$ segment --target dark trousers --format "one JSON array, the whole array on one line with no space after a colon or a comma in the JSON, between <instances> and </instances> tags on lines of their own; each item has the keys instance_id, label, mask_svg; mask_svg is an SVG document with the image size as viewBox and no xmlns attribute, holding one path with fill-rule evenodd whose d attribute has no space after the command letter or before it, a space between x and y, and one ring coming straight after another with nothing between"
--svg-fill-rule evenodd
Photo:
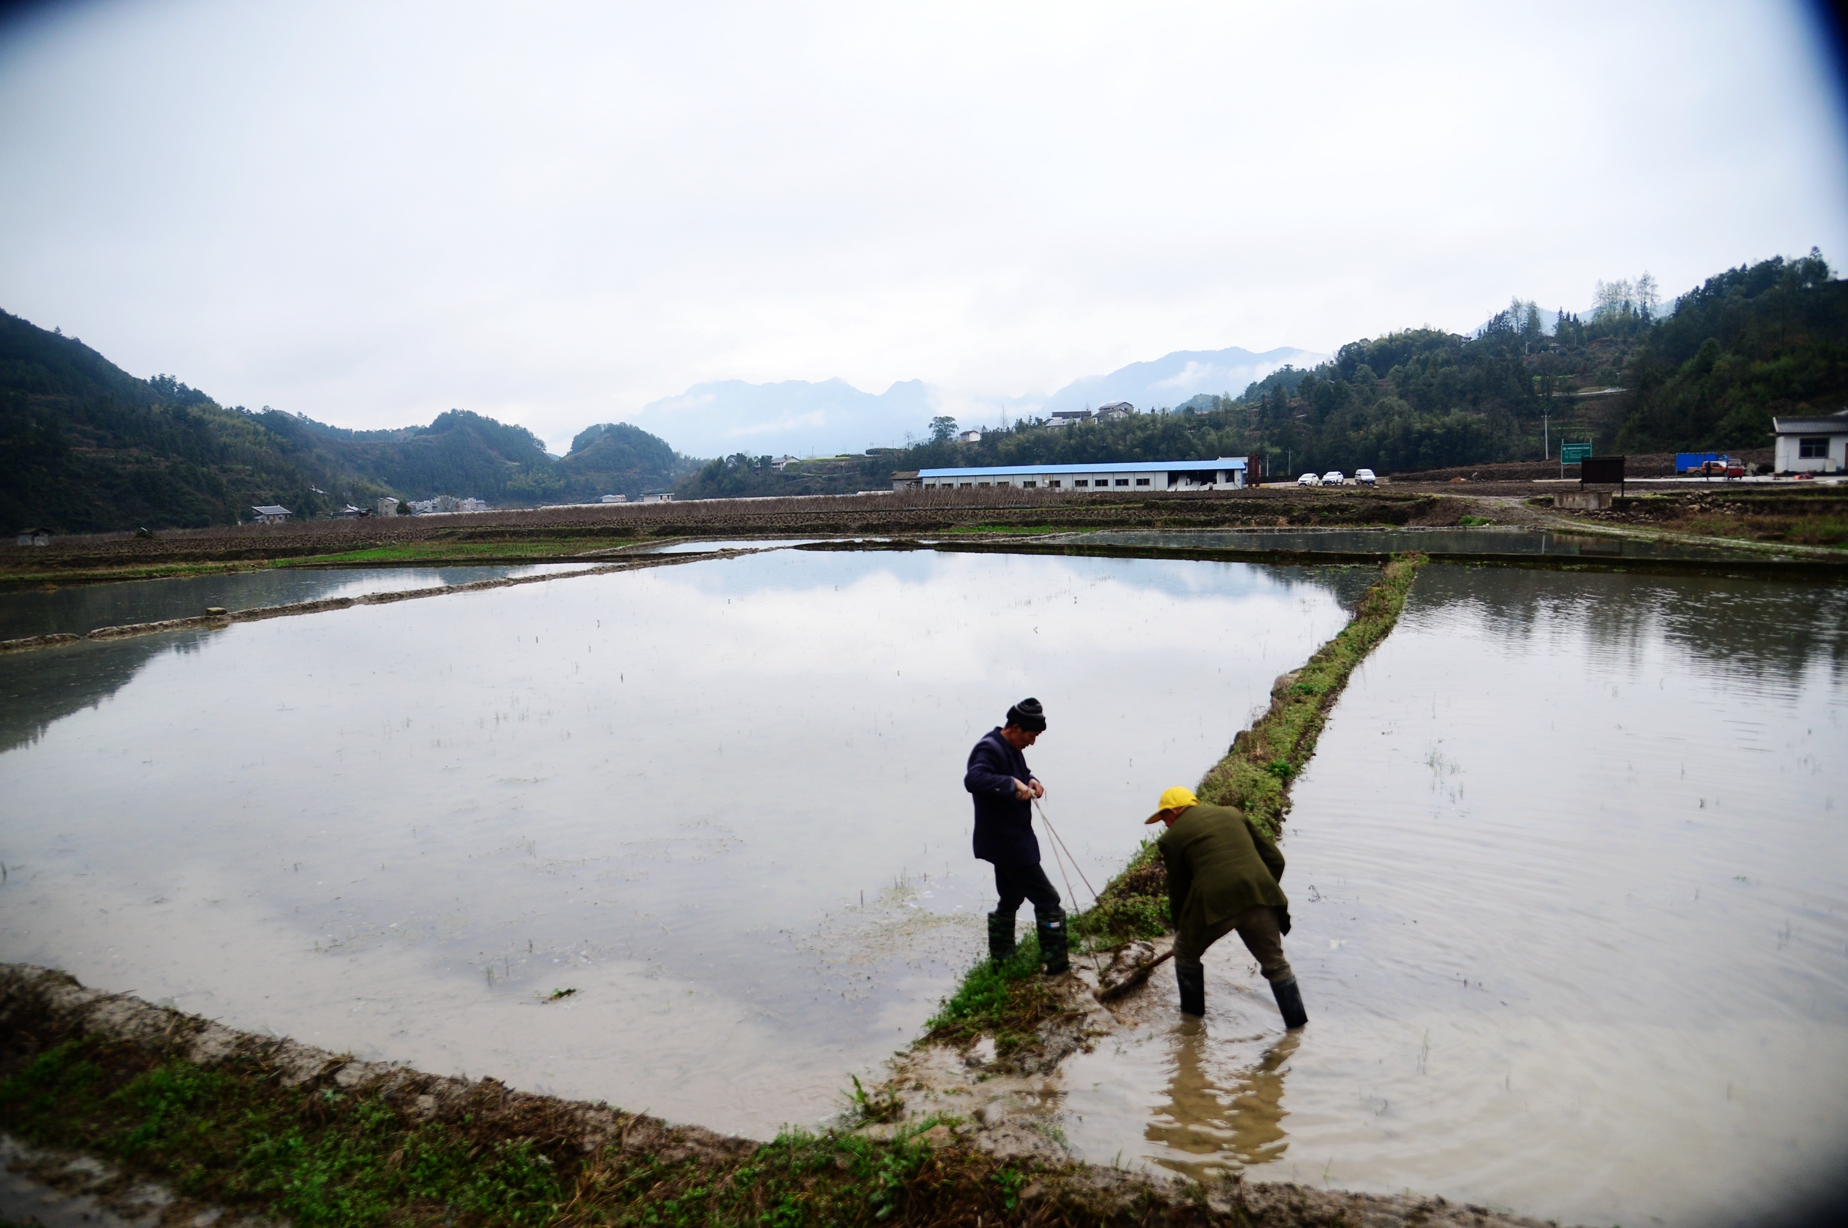
<instances>
[{"instance_id":1,"label":"dark trousers","mask_svg":"<svg viewBox=\"0 0 1848 1228\"><path fill-rule=\"evenodd\" d=\"M1270 982L1293 980L1293 972L1283 952L1280 909L1260 905L1199 931L1183 930L1177 934L1174 946L1174 961L1177 967L1200 967L1206 948L1235 929L1247 948L1259 962L1262 974Z\"/></svg>"},{"instance_id":2,"label":"dark trousers","mask_svg":"<svg viewBox=\"0 0 1848 1228\"><path fill-rule=\"evenodd\" d=\"M996 888L1000 898L996 911L1003 915L1014 915L1023 900L1031 900L1037 917L1060 911L1060 897L1038 863L1028 865L1014 866L996 865L994 869Z\"/></svg>"}]
</instances>

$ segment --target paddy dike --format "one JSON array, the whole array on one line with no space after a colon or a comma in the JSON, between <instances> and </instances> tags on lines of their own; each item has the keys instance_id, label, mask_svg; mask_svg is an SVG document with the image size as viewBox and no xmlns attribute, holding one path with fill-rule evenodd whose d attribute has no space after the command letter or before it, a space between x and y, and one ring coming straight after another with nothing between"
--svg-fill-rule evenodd
<instances>
[{"instance_id":1,"label":"paddy dike","mask_svg":"<svg viewBox=\"0 0 1848 1228\"><path fill-rule=\"evenodd\" d=\"M12 1140L12 1167L32 1184L8 1183L6 1215L24 1219L46 1204L83 1202L144 1228L229 1224L685 1224L806 1223L1182 1225L1232 1223L1290 1228L1331 1225L1540 1228L1541 1222L1414 1195L1378 1196L1230 1179L1201 1183L1160 1179L1115 1168L987 1153L969 1144L966 1124L941 1117L876 1138L851 1132L791 1133L765 1144L612 1108L514 1091L493 1080L443 1077L238 1031L132 997L87 990L62 972L0 964L0 1105Z\"/></svg>"},{"instance_id":2,"label":"paddy dike","mask_svg":"<svg viewBox=\"0 0 1848 1228\"><path fill-rule=\"evenodd\" d=\"M637 557L620 562L531 575L474 580L462 583L372 592L353 597L342 596L238 609L210 608L202 614L93 628L84 634L57 632L0 640L0 654L64 647L86 640L95 641L116 640L188 630L218 630L237 624L460 594L482 592L569 579L610 575L626 571L682 564L710 556L702 554L663 554ZM726 556L749 554L750 550L727 550L711 552Z\"/></svg>"},{"instance_id":3,"label":"paddy dike","mask_svg":"<svg viewBox=\"0 0 1848 1228\"><path fill-rule=\"evenodd\" d=\"M345 520L161 531L147 536L123 533L57 537L46 547L17 547L0 554L0 586L58 585L277 565L352 566L447 562L485 564L567 560L682 538L976 535L1111 528L1190 528L1457 524L1473 505L1445 494L1366 489L1327 491L1270 488L1233 492L1166 493L1133 498L1012 490L953 492L906 491L850 497L719 500Z\"/></svg>"}]
</instances>

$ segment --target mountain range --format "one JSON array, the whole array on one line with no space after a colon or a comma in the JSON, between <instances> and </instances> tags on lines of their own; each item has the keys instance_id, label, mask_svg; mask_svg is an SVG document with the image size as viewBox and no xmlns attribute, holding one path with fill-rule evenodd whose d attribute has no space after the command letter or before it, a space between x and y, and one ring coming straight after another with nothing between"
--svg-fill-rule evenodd
<instances>
[{"instance_id":1,"label":"mountain range","mask_svg":"<svg viewBox=\"0 0 1848 1228\"><path fill-rule=\"evenodd\" d=\"M279 504L304 517L332 514L350 502L364 508L386 494L409 500L447 493L515 504L596 500L600 495L665 490L696 466L658 438L626 424L599 424L579 433L567 457L550 456L531 431L463 410L448 410L427 426L356 432L270 409L228 408L170 376L136 379L78 340L0 311L0 524L73 532L198 527L249 520L251 506Z\"/></svg>"},{"instance_id":2,"label":"mountain range","mask_svg":"<svg viewBox=\"0 0 1848 1228\"><path fill-rule=\"evenodd\" d=\"M1156 360L1132 363L1107 374L1078 378L1052 394L1011 397L972 396L915 380L897 382L881 393L867 393L838 378L815 382L797 380L759 384L733 380L699 383L680 395L649 402L633 418L638 425L672 441L682 453L704 456L786 454L803 456L847 454L927 435L930 420L941 413L957 417L963 428L1005 425L1022 418L1125 401L1144 409L1178 406L1200 395L1236 395L1285 365L1312 366L1328 356L1287 346L1257 353L1238 347L1206 351L1176 351Z\"/></svg>"}]
</instances>

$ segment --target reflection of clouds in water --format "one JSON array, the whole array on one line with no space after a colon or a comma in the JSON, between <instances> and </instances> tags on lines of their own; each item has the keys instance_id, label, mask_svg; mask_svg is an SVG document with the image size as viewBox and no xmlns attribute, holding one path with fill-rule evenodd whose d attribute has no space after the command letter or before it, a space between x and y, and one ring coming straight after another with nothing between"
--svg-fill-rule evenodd
<instances>
[{"instance_id":1,"label":"reflection of clouds in water","mask_svg":"<svg viewBox=\"0 0 1848 1228\"><path fill-rule=\"evenodd\" d=\"M681 666L710 678L741 670L760 675L821 672L852 676L883 670L928 686L945 679L991 676L996 636L1019 635L1031 653L1135 652L1139 642L1237 643L1243 627L1227 621L1225 603L1254 598L1290 599L1300 587L1319 595L1351 580L1334 568L1325 577L1310 569L1268 569L1217 563L979 555L876 555L845 576L836 556L783 553L716 567L686 568L650 577L666 588L718 594L726 601L687 604L691 632L706 650ZM815 594L825 590L838 613L828 621L824 655L791 651L790 646L817 636ZM1295 604L1301 617L1320 620L1319 639L1335 632L1343 617L1340 610L1305 594ZM1028 671L1011 667L1008 677L1024 679Z\"/></svg>"},{"instance_id":2,"label":"reflection of clouds in water","mask_svg":"<svg viewBox=\"0 0 1848 1228\"><path fill-rule=\"evenodd\" d=\"M1166 1102L1155 1106L1144 1134L1146 1140L1196 1160L1161 1154L1156 1163L1197 1180L1281 1159L1288 1146L1282 1100L1288 1065L1302 1039L1302 1032L1288 1033L1266 1045L1253 1061L1248 1059L1248 1047L1212 1038L1203 1023L1186 1020L1176 1032L1172 1072L1165 1090Z\"/></svg>"},{"instance_id":3,"label":"reflection of clouds in water","mask_svg":"<svg viewBox=\"0 0 1848 1228\"><path fill-rule=\"evenodd\" d=\"M969 800L959 785L969 743L1032 684L1058 716L1032 764L1053 786L1055 820L1089 869L1115 866L1141 835L1149 782L1198 775L1282 668L1297 663L1344 618L1324 588L1250 566L1086 559L842 554L771 555L232 626L186 661L157 651L102 709L73 716L9 759L4 843L43 871L34 895L54 898L78 868L102 928L134 929L143 901L205 871L262 901L268 926L235 942L342 961L354 995L395 1004L455 979L455 993L528 1000L570 969L576 985L625 976L764 1021L796 1065L863 1070L909 1039L983 941L976 913L991 900L988 873L969 858ZM33 911L23 893L0 895L0 925L33 930L33 953L113 989L172 983L157 942L133 966L97 965L63 934L91 927L65 908ZM382 1047L408 1026L398 1005L351 1019L344 1045ZM661 1084L604 1064L602 1094L640 1109ZM725 1121L730 1093L707 1115L708 1085L692 1084L653 1107ZM212 964L237 1012L257 1010L239 958ZM226 913L196 912L190 940L229 950ZM661 1016L603 1020L644 1053ZM475 1071L532 1071L528 1053L480 1064ZM426 983L395 985L401 953Z\"/></svg>"}]
</instances>

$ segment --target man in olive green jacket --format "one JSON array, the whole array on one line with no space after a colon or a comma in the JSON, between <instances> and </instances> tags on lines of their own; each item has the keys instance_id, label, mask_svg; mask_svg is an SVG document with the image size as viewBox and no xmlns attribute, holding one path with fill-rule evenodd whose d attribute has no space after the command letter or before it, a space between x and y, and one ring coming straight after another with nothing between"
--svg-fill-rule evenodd
<instances>
[{"instance_id":1,"label":"man in olive green jacket","mask_svg":"<svg viewBox=\"0 0 1848 1228\"><path fill-rule=\"evenodd\" d=\"M1295 1029L1307 1023L1300 992L1282 948L1282 936L1289 931L1288 901L1278 884L1286 864L1275 843L1238 809L1201 804L1190 790L1177 786L1162 792L1158 811L1146 821L1167 825L1158 842L1167 873L1171 912L1176 928L1174 959L1183 1015L1204 1016L1204 951L1220 938L1236 929L1270 983L1287 1028Z\"/></svg>"}]
</instances>

